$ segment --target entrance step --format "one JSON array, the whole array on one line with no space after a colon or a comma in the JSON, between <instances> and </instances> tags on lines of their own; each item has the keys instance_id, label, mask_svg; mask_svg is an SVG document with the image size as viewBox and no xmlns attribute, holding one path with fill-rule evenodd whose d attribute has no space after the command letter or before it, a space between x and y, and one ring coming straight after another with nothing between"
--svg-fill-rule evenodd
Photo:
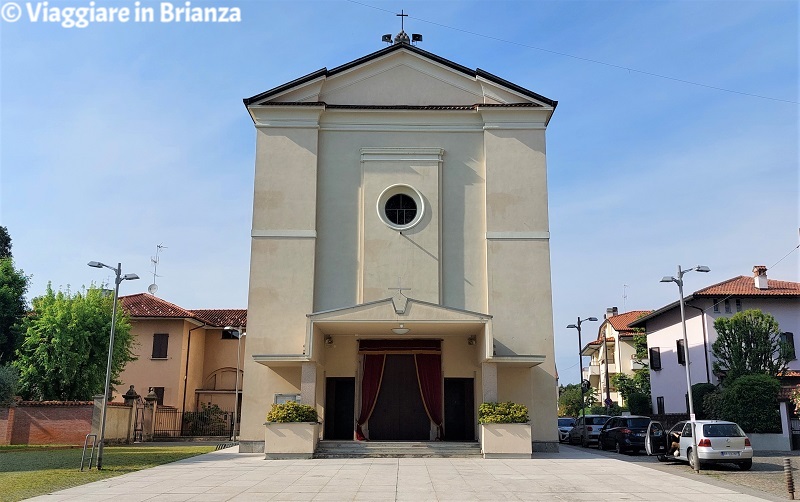
<instances>
[{"instance_id":1,"label":"entrance step","mask_svg":"<svg viewBox=\"0 0 800 502\"><path fill-rule=\"evenodd\" d=\"M338 441L324 440L319 442L313 458L449 458L456 457L461 458L481 458L480 445L476 442L453 442L431 441L426 442L402 441Z\"/></svg>"}]
</instances>

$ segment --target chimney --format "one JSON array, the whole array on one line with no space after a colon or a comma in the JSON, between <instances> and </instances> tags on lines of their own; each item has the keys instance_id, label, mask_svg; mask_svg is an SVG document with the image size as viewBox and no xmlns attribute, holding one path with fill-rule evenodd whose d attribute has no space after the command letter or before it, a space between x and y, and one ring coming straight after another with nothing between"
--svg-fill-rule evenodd
<instances>
[{"instance_id":1,"label":"chimney","mask_svg":"<svg viewBox=\"0 0 800 502\"><path fill-rule=\"evenodd\" d=\"M607 319L614 316L618 315L618 308L616 307L609 307L608 309L607 307L605 318Z\"/></svg>"},{"instance_id":2,"label":"chimney","mask_svg":"<svg viewBox=\"0 0 800 502\"><path fill-rule=\"evenodd\" d=\"M754 280L754 284L756 289L764 290L768 289L767 267L762 265L757 265L753 267Z\"/></svg>"}]
</instances>

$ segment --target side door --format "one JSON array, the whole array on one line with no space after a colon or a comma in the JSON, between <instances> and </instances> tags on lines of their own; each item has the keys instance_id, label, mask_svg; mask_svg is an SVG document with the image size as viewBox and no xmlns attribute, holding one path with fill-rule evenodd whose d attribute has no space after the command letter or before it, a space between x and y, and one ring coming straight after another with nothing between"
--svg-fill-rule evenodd
<instances>
[{"instance_id":1,"label":"side door","mask_svg":"<svg viewBox=\"0 0 800 502\"><path fill-rule=\"evenodd\" d=\"M667 435L662 424L657 421L651 421L647 428L645 440L645 450L648 455L664 455L667 450Z\"/></svg>"},{"instance_id":2,"label":"side door","mask_svg":"<svg viewBox=\"0 0 800 502\"><path fill-rule=\"evenodd\" d=\"M579 443L581 437L583 425L584 418L580 416L575 422L574 427L570 430L568 443L570 444Z\"/></svg>"},{"instance_id":3,"label":"side door","mask_svg":"<svg viewBox=\"0 0 800 502\"><path fill-rule=\"evenodd\" d=\"M675 456L681 460L688 461L688 457L687 452L692 446L692 427L693 425L691 421L687 421L684 425L681 433L679 450Z\"/></svg>"}]
</instances>

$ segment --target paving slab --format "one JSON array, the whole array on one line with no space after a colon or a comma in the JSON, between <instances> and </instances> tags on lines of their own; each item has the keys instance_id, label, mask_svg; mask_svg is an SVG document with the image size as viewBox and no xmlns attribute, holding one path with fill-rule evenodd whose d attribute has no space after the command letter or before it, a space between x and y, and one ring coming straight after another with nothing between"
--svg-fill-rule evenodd
<instances>
[{"instance_id":1,"label":"paving slab","mask_svg":"<svg viewBox=\"0 0 800 502\"><path fill-rule=\"evenodd\" d=\"M30 500L59 502L64 501L262 501L474 501L497 500L540 501L662 501L741 502L779 499L772 495L717 481L710 483L700 478L694 479L611 458L575 451L534 455L532 459L437 458L265 460L263 454L239 454L237 446L168 464L44 495Z\"/></svg>"}]
</instances>

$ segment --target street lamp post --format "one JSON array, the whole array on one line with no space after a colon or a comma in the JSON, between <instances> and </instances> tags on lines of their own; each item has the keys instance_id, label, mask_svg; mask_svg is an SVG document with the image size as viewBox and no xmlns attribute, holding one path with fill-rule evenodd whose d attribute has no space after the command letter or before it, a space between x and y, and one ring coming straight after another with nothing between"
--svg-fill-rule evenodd
<instances>
[{"instance_id":1,"label":"street lamp post","mask_svg":"<svg viewBox=\"0 0 800 502\"><path fill-rule=\"evenodd\" d=\"M688 399L690 420L695 420L695 415L693 401L690 366L689 351L685 314L683 287L683 277L687 272L696 271L705 273L710 272L710 267L697 265L699 266L684 270L678 264L678 272L677 277L671 276L664 276L660 282L674 282L678 285L679 293L679 301L683 338L683 346ZM694 466L695 471L699 471L699 457L697 453L697 443L693 424L692 439L692 443L693 447L692 452L695 457Z\"/></svg>"},{"instance_id":2,"label":"street lamp post","mask_svg":"<svg viewBox=\"0 0 800 502\"><path fill-rule=\"evenodd\" d=\"M234 409L233 425L232 430L231 440L236 442L236 431L238 420L238 416L239 398L238 394L239 390L240 355L241 338L246 336L246 332L242 332L238 329L230 326L223 329L230 331L232 335L237 338L237 362L235 380Z\"/></svg>"},{"instance_id":3,"label":"street lamp post","mask_svg":"<svg viewBox=\"0 0 800 502\"><path fill-rule=\"evenodd\" d=\"M582 323L588 321L597 321L597 317L590 317L582 320L579 316L577 319L577 324L571 324L566 327L569 329L575 328L578 332L579 350L579 367L581 390L581 408L584 420L582 432L582 445L586 445L585 403L584 394L585 392L583 383L582 360L582 352L581 327Z\"/></svg>"},{"instance_id":4,"label":"street lamp post","mask_svg":"<svg viewBox=\"0 0 800 502\"><path fill-rule=\"evenodd\" d=\"M119 288L121 282L125 280L135 280L140 278L136 273L121 275L121 262L116 268L97 261L89 261L88 266L96 268L107 268L115 271L115 287L113 301L111 325L106 374L101 419L101 424L97 463L97 470L102 470L103 450L108 398L110 387L114 342L116 319Z\"/></svg>"}]
</instances>

